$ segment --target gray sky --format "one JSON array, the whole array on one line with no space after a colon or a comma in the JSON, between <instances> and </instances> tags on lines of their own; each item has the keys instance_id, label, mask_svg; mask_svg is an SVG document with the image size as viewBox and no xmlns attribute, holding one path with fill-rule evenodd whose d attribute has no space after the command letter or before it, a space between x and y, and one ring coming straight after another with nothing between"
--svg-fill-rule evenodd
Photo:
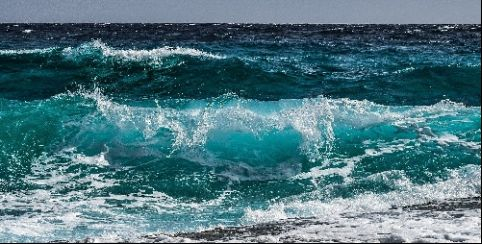
<instances>
[{"instance_id":1,"label":"gray sky","mask_svg":"<svg viewBox=\"0 0 482 244\"><path fill-rule=\"evenodd\" d=\"M481 0L0 0L0 22L145 22L154 22L167 23L182 22L201 23L205 22L252 23L401 23L481 23Z\"/></svg>"}]
</instances>

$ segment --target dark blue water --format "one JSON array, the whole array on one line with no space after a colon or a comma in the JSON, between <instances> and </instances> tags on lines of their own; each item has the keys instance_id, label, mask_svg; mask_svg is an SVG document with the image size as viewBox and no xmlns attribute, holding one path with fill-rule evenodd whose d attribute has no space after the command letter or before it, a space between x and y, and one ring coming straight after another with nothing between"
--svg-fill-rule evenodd
<instances>
[{"instance_id":1,"label":"dark blue water","mask_svg":"<svg viewBox=\"0 0 482 244\"><path fill-rule=\"evenodd\" d=\"M13 25L1 24L0 33L0 241L40 241L62 239L72 240L98 236L129 236L157 232L193 231L220 225L235 226L288 217L308 217L352 211L379 211L396 204L410 204L435 199L480 195L481 85L480 60L480 25L288 25L168 24L164 25L120 24Z\"/></svg>"}]
</instances>

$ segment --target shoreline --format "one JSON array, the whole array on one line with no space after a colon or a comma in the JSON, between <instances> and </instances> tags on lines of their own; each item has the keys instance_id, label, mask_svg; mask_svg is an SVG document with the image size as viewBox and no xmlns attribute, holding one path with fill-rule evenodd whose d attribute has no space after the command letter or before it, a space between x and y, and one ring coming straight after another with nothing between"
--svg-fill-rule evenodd
<instances>
[{"instance_id":1,"label":"shoreline","mask_svg":"<svg viewBox=\"0 0 482 244\"><path fill-rule=\"evenodd\" d=\"M243 240L263 236L270 235L274 236L294 230L298 228L306 228L311 226L330 225L330 222L314 218L296 218L264 223L249 226L217 228L200 232L180 233L172 236L175 237L187 238L191 240L204 242L205 241L211 242L224 241L229 241L235 239ZM399 213L400 210L406 212L420 211L439 212L452 212L451 215L459 218L462 211L467 210L476 210L481 208L481 196L473 197L454 199L449 199L441 201L434 201L422 204L408 206L396 207L384 214L390 215L392 211ZM394 236L380 239L381 242L405 242L400 238ZM281 242L291 242L296 241L296 238L287 238ZM317 242L319 240L309 240ZM376 215L381 213L372 213ZM366 214L370 215L370 213L361 213Z\"/></svg>"},{"instance_id":2,"label":"shoreline","mask_svg":"<svg viewBox=\"0 0 482 244\"><path fill-rule=\"evenodd\" d=\"M481 196L433 201L427 203L407 206L398 206L384 212L371 212L345 215L336 220L331 219L326 221L315 217L307 218L293 218L245 226L216 228L198 232L188 232L172 234L164 234L160 233L141 236L131 240L120 239L112 240L105 240L101 238L87 238L83 240L72 241L58 240L50 243L90 243L102 241L113 242L141 242L146 243L169 242L231 242L235 241L242 242L280 242L284 243L293 242L379 242L392 243L415 242L431 242L444 241L453 242L480 241ZM426 223L419 221L427 219L433 220L433 226L425 226L437 228L437 222L444 220L453 221L448 224L444 222L445 226L440 226L442 232L439 237L432 234L422 235L418 237L408 238L402 234L421 227L416 226L421 223L422 228ZM478 218L479 232L471 239L460 234L465 225L458 225L461 220L465 220L471 223ZM399 232L382 230L381 226L392 221L400 221L400 219L409 224L400 228ZM374 229L364 229L368 226L375 226ZM357 234L356 228L363 230ZM459 227L450 229L451 225ZM339 235L344 233L348 236ZM352 223L362 223L357 225ZM330 229L332 232L325 231Z\"/></svg>"}]
</instances>

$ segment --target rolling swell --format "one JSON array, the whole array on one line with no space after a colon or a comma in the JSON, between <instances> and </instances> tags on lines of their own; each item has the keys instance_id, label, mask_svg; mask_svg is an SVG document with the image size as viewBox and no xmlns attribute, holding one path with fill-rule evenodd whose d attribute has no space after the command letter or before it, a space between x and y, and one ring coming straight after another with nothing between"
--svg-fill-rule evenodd
<instances>
[{"instance_id":1,"label":"rolling swell","mask_svg":"<svg viewBox=\"0 0 482 244\"><path fill-rule=\"evenodd\" d=\"M112 96L133 99L151 99L188 98L201 99L233 93L248 99L271 100L312 97L323 95L335 98L367 99L379 103L391 105L429 105L445 99L475 106L480 104L480 58L474 53L447 53L443 55L432 50L427 51L425 46L407 48L402 46L397 49L366 47L351 47L348 54L342 53L328 45L302 51L286 49L280 55L274 50L266 50L264 55L252 54L251 50L235 53L218 52L192 48L167 46L149 49L116 49L98 40L82 44L77 47L34 49L0 50L0 63L4 71L1 80L4 98L25 100L46 98L75 88L79 85L91 87L95 84ZM31 82L36 84L35 89L31 88Z\"/></svg>"},{"instance_id":2,"label":"rolling swell","mask_svg":"<svg viewBox=\"0 0 482 244\"><path fill-rule=\"evenodd\" d=\"M402 170L421 182L430 181L444 174L445 170L460 166L460 157L465 158L464 162L476 164L480 154L480 107L469 107L446 100L431 106L385 106L366 101L343 99L316 98L299 100L261 101L242 99L232 94L205 100L167 100L144 105L115 103L97 89L91 92L84 91L58 95L47 100L28 102L3 101L1 126L8 132L2 136L2 161L11 163L2 164L3 177L18 177L30 173L31 159L69 152L84 157L96 157L103 164L115 167L137 167L141 164L165 165L179 159L189 164L215 169L215 175L227 178L231 181L254 181L289 178L304 172L304 176L324 170L346 177L354 173L375 173L381 170L376 158L383 155L380 160L393 161L385 170ZM412 155L419 160L426 157L427 162L413 165L407 150L418 152ZM362 167L355 164L369 157L373 162ZM431 155L434 151L442 150L444 156L440 158ZM427 172L417 167L428 168ZM16 174L8 174L9 170ZM50 155L45 152L54 152ZM431 176L424 175L429 172Z\"/></svg>"}]
</instances>

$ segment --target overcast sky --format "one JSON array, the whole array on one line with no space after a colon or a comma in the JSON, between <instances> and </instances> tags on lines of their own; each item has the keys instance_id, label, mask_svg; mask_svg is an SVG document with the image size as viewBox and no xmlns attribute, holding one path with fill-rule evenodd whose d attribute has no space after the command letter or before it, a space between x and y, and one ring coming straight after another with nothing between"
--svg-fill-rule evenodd
<instances>
[{"instance_id":1,"label":"overcast sky","mask_svg":"<svg viewBox=\"0 0 482 244\"><path fill-rule=\"evenodd\" d=\"M480 24L481 14L481 0L0 0L0 22L145 22L172 23L178 22L201 23L209 22L248 23L401 23L473 23Z\"/></svg>"}]
</instances>

